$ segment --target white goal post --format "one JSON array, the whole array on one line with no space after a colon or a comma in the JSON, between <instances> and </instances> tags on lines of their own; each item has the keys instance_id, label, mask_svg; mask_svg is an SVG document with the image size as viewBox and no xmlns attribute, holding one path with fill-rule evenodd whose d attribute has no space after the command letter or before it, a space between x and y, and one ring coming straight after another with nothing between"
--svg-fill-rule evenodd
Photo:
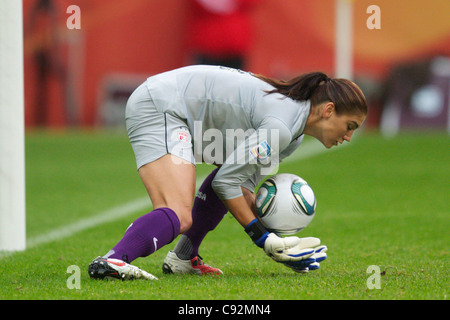
<instances>
[{"instance_id":1,"label":"white goal post","mask_svg":"<svg viewBox=\"0 0 450 320\"><path fill-rule=\"evenodd\" d=\"M26 249L25 185L24 106L23 23L22 0L0 0L0 251L21 251Z\"/></svg>"},{"instance_id":2,"label":"white goal post","mask_svg":"<svg viewBox=\"0 0 450 320\"><path fill-rule=\"evenodd\" d=\"M352 80L354 76L353 71L353 8L353 0L335 0L336 9L335 10L335 73L334 77L339 78L344 78Z\"/></svg>"}]
</instances>

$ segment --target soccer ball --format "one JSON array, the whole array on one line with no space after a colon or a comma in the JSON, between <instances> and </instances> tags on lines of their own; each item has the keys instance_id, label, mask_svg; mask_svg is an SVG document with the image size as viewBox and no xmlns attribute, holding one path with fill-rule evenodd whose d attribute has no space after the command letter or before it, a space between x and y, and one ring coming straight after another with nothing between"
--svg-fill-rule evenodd
<instances>
[{"instance_id":1,"label":"soccer ball","mask_svg":"<svg viewBox=\"0 0 450 320\"><path fill-rule=\"evenodd\" d=\"M275 175L267 179L259 188L255 199L256 211L259 219L266 228L271 232L281 235L287 235L297 233L309 225L315 215L316 205L316 199L313 191L306 181L296 175L284 173Z\"/></svg>"}]
</instances>

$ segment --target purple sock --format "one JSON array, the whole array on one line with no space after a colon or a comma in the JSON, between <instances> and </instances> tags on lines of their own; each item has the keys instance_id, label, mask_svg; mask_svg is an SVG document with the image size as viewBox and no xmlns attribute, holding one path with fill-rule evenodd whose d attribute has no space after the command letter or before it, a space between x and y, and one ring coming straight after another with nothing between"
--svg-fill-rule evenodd
<instances>
[{"instance_id":1,"label":"purple sock","mask_svg":"<svg viewBox=\"0 0 450 320\"><path fill-rule=\"evenodd\" d=\"M198 255L199 247L208 232L214 230L228 211L223 203L215 193L211 186L211 183L219 169L215 169L205 180L199 189L193 205L192 213L193 223L190 229L184 234L180 240L179 245L174 251L178 254L177 250L181 252L182 257L184 252L184 258L188 258L191 259ZM191 241L186 241L186 237L190 240Z\"/></svg>"},{"instance_id":2,"label":"purple sock","mask_svg":"<svg viewBox=\"0 0 450 320\"><path fill-rule=\"evenodd\" d=\"M180 229L180 223L178 218L174 211L168 208L158 208L134 221L125 232L124 236L110 252L105 257L120 259L130 263L137 258L148 256L165 245L170 243L179 235Z\"/></svg>"}]
</instances>

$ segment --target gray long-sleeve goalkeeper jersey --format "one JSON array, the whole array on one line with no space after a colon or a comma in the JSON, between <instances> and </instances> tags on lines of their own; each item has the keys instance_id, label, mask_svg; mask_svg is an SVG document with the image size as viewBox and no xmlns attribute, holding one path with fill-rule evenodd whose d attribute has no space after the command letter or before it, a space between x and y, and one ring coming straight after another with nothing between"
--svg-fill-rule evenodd
<instances>
[{"instance_id":1,"label":"gray long-sleeve goalkeeper jersey","mask_svg":"<svg viewBox=\"0 0 450 320\"><path fill-rule=\"evenodd\" d=\"M253 191L255 187L265 176L273 173L274 169L282 159L289 155L299 146L303 139L303 132L310 110L310 101L298 102L279 94L267 94L266 90L273 90L272 86L249 73L234 69L217 66L189 66L153 76L147 79L146 84L152 99L158 111L169 114L184 121L191 131L194 156L197 162L222 164L212 183L214 190L221 199L232 199L242 195L241 186Z\"/></svg>"}]
</instances>

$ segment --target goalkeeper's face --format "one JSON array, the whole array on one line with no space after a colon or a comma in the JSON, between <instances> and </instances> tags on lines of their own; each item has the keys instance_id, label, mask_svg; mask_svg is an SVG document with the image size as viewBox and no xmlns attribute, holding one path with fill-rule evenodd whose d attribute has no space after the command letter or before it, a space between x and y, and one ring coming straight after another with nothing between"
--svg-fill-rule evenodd
<instances>
[{"instance_id":1,"label":"goalkeeper's face","mask_svg":"<svg viewBox=\"0 0 450 320\"><path fill-rule=\"evenodd\" d=\"M319 136L319 140L323 143L326 148L330 148L339 144L341 144L345 141L350 142L352 137L355 130L359 128L365 120L366 116L359 114L344 114L340 115L335 112L332 102L324 108L322 115L321 132Z\"/></svg>"}]
</instances>

